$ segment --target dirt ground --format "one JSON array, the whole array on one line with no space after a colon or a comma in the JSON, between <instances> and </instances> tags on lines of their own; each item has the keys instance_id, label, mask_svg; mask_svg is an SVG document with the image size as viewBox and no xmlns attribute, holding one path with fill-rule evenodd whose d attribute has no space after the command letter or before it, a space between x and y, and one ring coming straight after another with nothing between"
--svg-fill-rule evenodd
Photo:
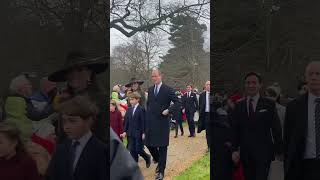
<instances>
[{"instance_id":1,"label":"dirt ground","mask_svg":"<svg viewBox=\"0 0 320 180\"><path fill-rule=\"evenodd\" d=\"M195 138L188 138L189 133L187 127L184 128L185 133L184 136L180 136L180 131L178 138L174 138L175 133L171 130L170 139L170 143L168 149L167 165L165 172L165 180L171 180L178 175L188 168L193 162L201 158L207 151L207 145L204 130L201 134L196 134ZM157 165L153 163L151 164L150 168L146 168L145 161L140 156L139 161L139 165L146 180L155 180L155 170ZM150 154L146 147L146 152Z\"/></svg>"}]
</instances>

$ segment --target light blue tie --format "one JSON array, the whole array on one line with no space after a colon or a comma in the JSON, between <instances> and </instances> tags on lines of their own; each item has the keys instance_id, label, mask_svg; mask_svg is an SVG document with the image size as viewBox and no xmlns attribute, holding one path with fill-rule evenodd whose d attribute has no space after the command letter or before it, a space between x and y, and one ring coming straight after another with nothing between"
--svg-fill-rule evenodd
<instances>
[{"instance_id":1,"label":"light blue tie","mask_svg":"<svg viewBox=\"0 0 320 180\"><path fill-rule=\"evenodd\" d=\"M156 97L158 93L158 85L155 85L155 88L154 93Z\"/></svg>"}]
</instances>

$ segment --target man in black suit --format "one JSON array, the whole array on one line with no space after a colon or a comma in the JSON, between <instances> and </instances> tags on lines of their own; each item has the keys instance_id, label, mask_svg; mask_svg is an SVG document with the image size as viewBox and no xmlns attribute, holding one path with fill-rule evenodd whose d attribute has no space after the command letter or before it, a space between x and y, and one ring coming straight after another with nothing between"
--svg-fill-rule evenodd
<instances>
[{"instance_id":1,"label":"man in black suit","mask_svg":"<svg viewBox=\"0 0 320 180\"><path fill-rule=\"evenodd\" d=\"M320 61L312 62L307 66L305 75L308 88L308 92L290 102L287 106L284 125L284 154L285 180L320 180L320 175L319 171L320 167Z\"/></svg>"},{"instance_id":2,"label":"man in black suit","mask_svg":"<svg viewBox=\"0 0 320 180\"><path fill-rule=\"evenodd\" d=\"M154 160L154 161L158 163L156 176L156 180L162 180L164 177L164 173L166 165L167 153L167 147L169 144L170 124L169 113L170 102L179 103L177 96L172 88L162 83L162 77L161 72L157 69L153 69L152 74L152 79L155 85L148 89L146 124L146 144Z\"/></svg>"},{"instance_id":3,"label":"man in black suit","mask_svg":"<svg viewBox=\"0 0 320 180\"><path fill-rule=\"evenodd\" d=\"M182 99L183 105L183 112L187 113L186 114L188 124L189 128L190 135L187 137L195 137L195 130L194 113L197 111L198 107L198 102L196 94L192 92L192 86L190 85L187 86L187 91L184 95Z\"/></svg>"},{"instance_id":4,"label":"man in black suit","mask_svg":"<svg viewBox=\"0 0 320 180\"><path fill-rule=\"evenodd\" d=\"M205 91L200 94L199 101L199 115L198 128L197 132L199 133L203 130L207 131L206 132L206 135L208 150L210 149L210 142L211 142L209 126L210 120L210 81L207 81L205 84Z\"/></svg>"},{"instance_id":5,"label":"man in black suit","mask_svg":"<svg viewBox=\"0 0 320 180\"><path fill-rule=\"evenodd\" d=\"M261 97L259 93L262 86L262 79L260 75L254 72L250 72L244 77L245 83L246 98L236 104L232 117L233 138L232 139L233 148L232 159L237 164L241 158L243 164L245 179L248 180L267 180L271 161L273 160L275 155L278 160L281 160L282 148L282 133L280 121L276 111L275 103L268 99Z\"/></svg>"}]
</instances>

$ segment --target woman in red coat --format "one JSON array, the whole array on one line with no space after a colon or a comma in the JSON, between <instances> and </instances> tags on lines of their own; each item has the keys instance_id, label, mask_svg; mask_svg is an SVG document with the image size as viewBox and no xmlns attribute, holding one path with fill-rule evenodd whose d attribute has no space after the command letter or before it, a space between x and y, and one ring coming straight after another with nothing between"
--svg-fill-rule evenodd
<instances>
[{"instance_id":1,"label":"woman in red coat","mask_svg":"<svg viewBox=\"0 0 320 180\"><path fill-rule=\"evenodd\" d=\"M0 179L3 180L40 180L41 178L38 172L37 166L33 159L26 153L20 139L20 131L13 125L6 122L1 122L0 125Z\"/></svg>"},{"instance_id":2,"label":"woman in red coat","mask_svg":"<svg viewBox=\"0 0 320 180\"><path fill-rule=\"evenodd\" d=\"M110 126L119 137L120 139L120 134L124 133L123 132L123 125L122 116L120 112L119 110L118 112L116 101L112 100L110 102Z\"/></svg>"}]
</instances>

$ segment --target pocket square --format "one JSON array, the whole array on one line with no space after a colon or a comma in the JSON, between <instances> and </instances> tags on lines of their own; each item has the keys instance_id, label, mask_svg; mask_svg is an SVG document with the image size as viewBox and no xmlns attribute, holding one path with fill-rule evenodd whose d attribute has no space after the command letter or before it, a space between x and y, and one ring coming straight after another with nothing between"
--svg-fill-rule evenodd
<instances>
[{"instance_id":1,"label":"pocket square","mask_svg":"<svg viewBox=\"0 0 320 180\"><path fill-rule=\"evenodd\" d=\"M263 109L259 110L259 112L266 112L268 110L266 109Z\"/></svg>"}]
</instances>

